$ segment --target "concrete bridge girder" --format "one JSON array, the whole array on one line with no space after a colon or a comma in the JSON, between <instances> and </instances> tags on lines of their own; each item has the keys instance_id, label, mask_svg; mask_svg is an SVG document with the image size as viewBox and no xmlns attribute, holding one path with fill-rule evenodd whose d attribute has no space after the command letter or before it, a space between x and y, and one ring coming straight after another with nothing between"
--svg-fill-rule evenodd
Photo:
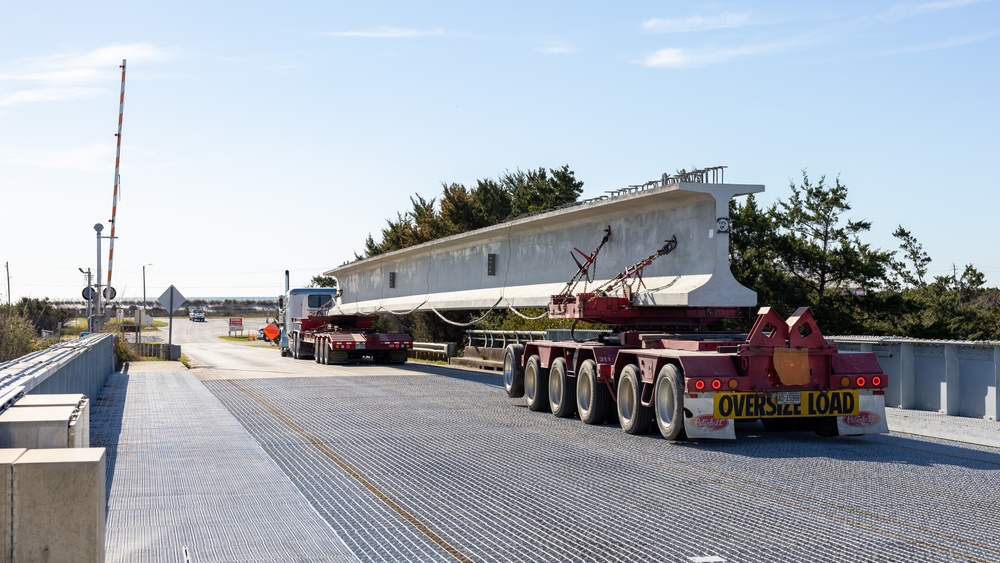
<instances>
[{"instance_id":1,"label":"concrete bridge girder","mask_svg":"<svg viewBox=\"0 0 1000 563\"><path fill-rule=\"evenodd\" d=\"M612 234L595 261L594 280L586 285L591 289L615 277L625 269L658 250L668 240L676 236L678 245L673 252L652 262L643 272L644 289L637 287L633 301L638 306L664 306L751 307L756 305L756 293L736 282L729 268L729 201L736 196L764 191L762 185L679 183L538 214L359 261L328 270L324 275L337 277L342 293L337 312L346 314L388 311L484 309L492 307L545 307L578 270L570 254L575 247L588 254L598 246L608 225ZM575 292L586 290L581 282Z\"/></svg>"}]
</instances>

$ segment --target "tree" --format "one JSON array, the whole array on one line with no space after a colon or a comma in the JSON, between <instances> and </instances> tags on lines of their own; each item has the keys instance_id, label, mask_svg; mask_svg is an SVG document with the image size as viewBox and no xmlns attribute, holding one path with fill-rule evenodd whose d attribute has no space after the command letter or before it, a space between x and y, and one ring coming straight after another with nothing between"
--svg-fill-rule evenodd
<instances>
[{"instance_id":1,"label":"tree","mask_svg":"<svg viewBox=\"0 0 1000 563\"><path fill-rule=\"evenodd\" d=\"M39 349L35 330L31 322L20 313L16 306L0 305L0 362L6 362L20 357Z\"/></svg>"},{"instance_id":2,"label":"tree","mask_svg":"<svg viewBox=\"0 0 1000 563\"><path fill-rule=\"evenodd\" d=\"M920 244L911 233L900 225L892 235L900 240L900 247L904 258L912 269L907 268L906 262L894 261L893 266L897 276L902 283L910 287L924 287L926 284L924 280L931 260Z\"/></svg>"},{"instance_id":3,"label":"tree","mask_svg":"<svg viewBox=\"0 0 1000 563\"><path fill-rule=\"evenodd\" d=\"M327 276L315 275L306 286L309 288L333 288L337 287L337 282L336 278Z\"/></svg>"},{"instance_id":4,"label":"tree","mask_svg":"<svg viewBox=\"0 0 1000 563\"><path fill-rule=\"evenodd\" d=\"M28 320L34 327L36 333L43 330L50 331L59 331L60 325L73 316L70 312L55 305L46 298L42 299L22 297L14 306L22 317Z\"/></svg>"},{"instance_id":5,"label":"tree","mask_svg":"<svg viewBox=\"0 0 1000 563\"><path fill-rule=\"evenodd\" d=\"M870 230L871 222L846 220L841 217L852 208L847 199L848 190L838 177L832 187L827 184L825 176L814 186L803 169L801 186L790 183L792 194L788 201L777 201L775 217L779 232L775 241L775 254L780 265L805 291L805 296L829 332L853 332L862 330L869 319L880 314L884 307L876 293L886 286L887 269L892 263L892 253L881 251L861 241L860 235Z\"/></svg>"}]
</instances>

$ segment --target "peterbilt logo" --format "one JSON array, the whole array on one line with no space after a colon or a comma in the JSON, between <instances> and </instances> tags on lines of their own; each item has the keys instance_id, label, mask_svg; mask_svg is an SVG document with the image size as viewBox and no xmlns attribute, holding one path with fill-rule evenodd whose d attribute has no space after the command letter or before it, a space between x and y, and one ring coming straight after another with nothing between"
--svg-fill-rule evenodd
<instances>
[{"instance_id":1,"label":"peterbilt logo","mask_svg":"<svg viewBox=\"0 0 1000 563\"><path fill-rule=\"evenodd\" d=\"M848 425L854 427L862 428L874 426L881 422L881 417L876 413L867 411L863 411L856 415L847 416L843 417L843 422Z\"/></svg>"},{"instance_id":2,"label":"peterbilt logo","mask_svg":"<svg viewBox=\"0 0 1000 563\"><path fill-rule=\"evenodd\" d=\"M719 419L710 414L696 416L693 422L695 427L703 430L712 431L718 431L727 427L729 423L729 419Z\"/></svg>"}]
</instances>

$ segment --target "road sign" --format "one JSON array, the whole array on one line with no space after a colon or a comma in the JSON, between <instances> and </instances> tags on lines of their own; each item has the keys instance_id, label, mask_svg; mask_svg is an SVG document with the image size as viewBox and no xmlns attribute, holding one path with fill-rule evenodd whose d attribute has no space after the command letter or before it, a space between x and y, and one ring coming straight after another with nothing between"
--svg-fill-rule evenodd
<instances>
[{"instance_id":1,"label":"road sign","mask_svg":"<svg viewBox=\"0 0 1000 563\"><path fill-rule=\"evenodd\" d=\"M274 341L279 337L281 333L280 329L277 324L272 322L263 329L264 334L269 340Z\"/></svg>"},{"instance_id":2,"label":"road sign","mask_svg":"<svg viewBox=\"0 0 1000 563\"><path fill-rule=\"evenodd\" d=\"M172 314L177 310L185 303L186 299L173 285L170 285L160 297L158 301L163 307L167 309L168 313Z\"/></svg>"},{"instance_id":3,"label":"road sign","mask_svg":"<svg viewBox=\"0 0 1000 563\"><path fill-rule=\"evenodd\" d=\"M96 292L92 286L88 286L83 289L82 293L82 297L87 300L92 300Z\"/></svg>"},{"instance_id":4,"label":"road sign","mask_svg":"<svg viewBox=\"0 0 1000 563\"><path fill-rule=\"evenodd\" d=\"M229 318L229 332L231 336L233 332L238 332L242 333L243 329L242 318Z\"/></svg>"}]
</instances>

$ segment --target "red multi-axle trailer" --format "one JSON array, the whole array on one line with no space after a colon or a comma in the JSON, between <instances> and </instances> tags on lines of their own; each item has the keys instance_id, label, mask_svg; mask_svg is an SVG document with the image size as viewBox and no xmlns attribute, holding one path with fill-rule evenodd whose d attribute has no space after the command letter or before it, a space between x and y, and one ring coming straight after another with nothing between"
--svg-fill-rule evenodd
<instances>
[{"instance_id":1,"label":"red multi-axle trailer","mask_svg":"<svg viewBox=\"0 0 1000 563\"><path fill-rule=\"evenodd\" d=\"M823 436L888 433L884 399L886 378L873 353L841 352L826 342L809 309L800 307L787 321L770 308L762 308L749 335L683 332L717 319L744 315L738 308L635 308L627 298L587 294L553 296L548 316L614 325L619 328L594 340L536 341L506 346L504 360L504 386L509 397L524 397L531 411L550 411L557 417L578 415L585 424L619 421L626 434L649 433L654 422L666 439L703 438L735 438L735 420L761 420L767 430L812 430Z\"/></svg>"}]
</instances>

